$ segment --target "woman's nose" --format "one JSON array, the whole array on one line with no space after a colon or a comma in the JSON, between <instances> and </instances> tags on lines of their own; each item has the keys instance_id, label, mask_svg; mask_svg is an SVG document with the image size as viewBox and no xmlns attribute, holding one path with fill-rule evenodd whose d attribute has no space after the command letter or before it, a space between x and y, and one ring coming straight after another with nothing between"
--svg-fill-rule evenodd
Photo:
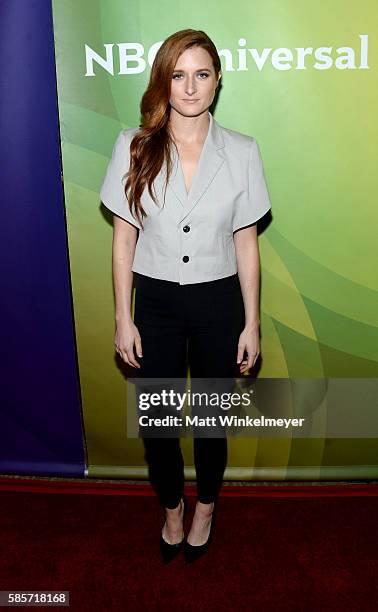
<instances>
[{"instance_id":1,"label":"woman's nose","mask_svg":"<svg viewBox=\"0 0 378 612\"><path fill-rule=\"evenodd\" d=\"M186 83L186 92L187 94L191 94L195 92L196 91L196 87L194 77L192 78L188 78L187 82Z\"/></svg>"}]
</instances>

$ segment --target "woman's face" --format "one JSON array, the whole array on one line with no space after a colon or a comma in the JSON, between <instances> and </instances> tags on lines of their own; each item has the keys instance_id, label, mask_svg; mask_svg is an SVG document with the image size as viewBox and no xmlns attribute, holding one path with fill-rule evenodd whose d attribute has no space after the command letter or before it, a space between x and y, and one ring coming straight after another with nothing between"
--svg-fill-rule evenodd
<instances>
[{"instance_id":1,"label":"woman's face","mask_svg":"<svg viewBox=\"0 0 378 612\"><path fill-rule=\"evenodd\" d=\"M201 47L193 47L184 51L177 61L172 76L171 85L170 106L180 114L187 117L199 115L208 109L213 101L218 80L218 76L215 72L211 56L206 50Z\"/></svg>"}]
</instances>

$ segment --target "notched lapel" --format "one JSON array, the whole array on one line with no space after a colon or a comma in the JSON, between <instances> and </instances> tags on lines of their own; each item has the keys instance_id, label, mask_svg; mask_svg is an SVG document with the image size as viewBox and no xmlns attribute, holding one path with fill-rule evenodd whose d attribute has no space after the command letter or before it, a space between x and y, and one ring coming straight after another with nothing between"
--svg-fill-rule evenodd
<instances>
[{"instance_id":1,"label":"notched lapel","mask_svg":"<svg viewBox=\"0 0 378 612\"><path fill-rule=\"evenodd\" d=\"M187 199L187 193L183 174L176 149L173 144L171 148L172 154L172 172L167 190L167 194L170 189L171 189L176 197L181 206L184 207Z\"/></svg>"},{"instance_id":2,"label":"notched lapel","mask_svg":"<svg viewBox=\"0 0 378 612\"><path fill-rule=\"evenodd\" d=\"M178 176L180 169L175 160L171 160L173 161L171 177L167 187L164 207L163 208L166 172L163 167L154 180L154 187L159 205L157 206L151 199L148 195L148 206L153 210L153 214L159 214L165 208L167 212L174 218L176 223L179 223L183 208L186 192L185 186Z\"/></svg>"},{"instance_id":3,"label":"notched lapel","mask_svg":"<svg viewBox=\"0 0 378 612\"><path fill-rule=\"evenodd\" d=\"M220 127L209 111L209 117L210 121L208 133L206 137L192 182L189 194L187 194L184 177L180 161L175 147L172 145L173 155L173 169L171 178L167 190L167 196L170 189L171 190L181 206L178 218L175 210L174 217L180 222L187 217L203 196L225 160L224 147L224 141Z\"/></svg>"}]
</instances>

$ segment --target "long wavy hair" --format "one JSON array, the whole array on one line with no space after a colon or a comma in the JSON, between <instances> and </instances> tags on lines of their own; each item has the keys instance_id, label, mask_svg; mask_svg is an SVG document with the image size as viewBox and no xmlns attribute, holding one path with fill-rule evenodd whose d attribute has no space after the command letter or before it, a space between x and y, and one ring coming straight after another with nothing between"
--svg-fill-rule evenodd
<instances>
[{"instance_id":1,"label":"long wavy hair","mask_svg":"<svg viewBox=\"0 0 378 612\"><path fill-rule=\"evenodd\" d=\"M130 162L129 169L126 173L125 193L131 213L139 222L143 229L143 220L147 215L141 203L141 197L146 186L153 201L158 205L155 188L153 182L165 163L166 170L164 197L164 205L167 186L172 172L171 144L176 146L171 136L169 128L170 107L169 103L172 77L176 63L181 55L186 49L197 46L204 48L210 54L216 74L221 71L221 62L215 46L206 33L201 30L186 29L177 32L168 37L163 43L156 54L151 70L148 86L142 97L140 106L142 121L130 144Z\"/></svg>"}]
</instances>

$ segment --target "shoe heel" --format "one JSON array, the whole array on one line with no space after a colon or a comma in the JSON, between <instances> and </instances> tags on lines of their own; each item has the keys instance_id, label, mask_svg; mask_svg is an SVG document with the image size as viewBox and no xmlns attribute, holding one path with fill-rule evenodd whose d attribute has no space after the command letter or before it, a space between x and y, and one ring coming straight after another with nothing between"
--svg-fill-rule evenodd
<instances>
[{"instance_id":1,"label":"shoe heel","mask_svg":"<svg viewBox=\"0 0 378 612\"><path fill-rule=\"evenodd\" d=\"M216 507L216 501L213 508L210 528L209 535L207 540L204 544L200 545L192 545L188 543L186 537L184 543L184 556L186 564L192 563L208 552L210 545L213 540L214 531L215 529Z\"/></svg>"},{"instance_id":2,"label":"shoe heel","mask_svg":"<svg viewBox=\"0 0 378 612\"><path fill-rule=\"evenodd\" d=\"M159 543L161 555L162 559L165 564L173 560L180 552L183 547L185 539L185 534L180 542L173 544L166 542L163 537L162 532L165 522L160 532L160 536ZM184 528L184 522L187 506L187 501L184 495L183 498L183 530Z\"/></svg>"}]
</instances>

